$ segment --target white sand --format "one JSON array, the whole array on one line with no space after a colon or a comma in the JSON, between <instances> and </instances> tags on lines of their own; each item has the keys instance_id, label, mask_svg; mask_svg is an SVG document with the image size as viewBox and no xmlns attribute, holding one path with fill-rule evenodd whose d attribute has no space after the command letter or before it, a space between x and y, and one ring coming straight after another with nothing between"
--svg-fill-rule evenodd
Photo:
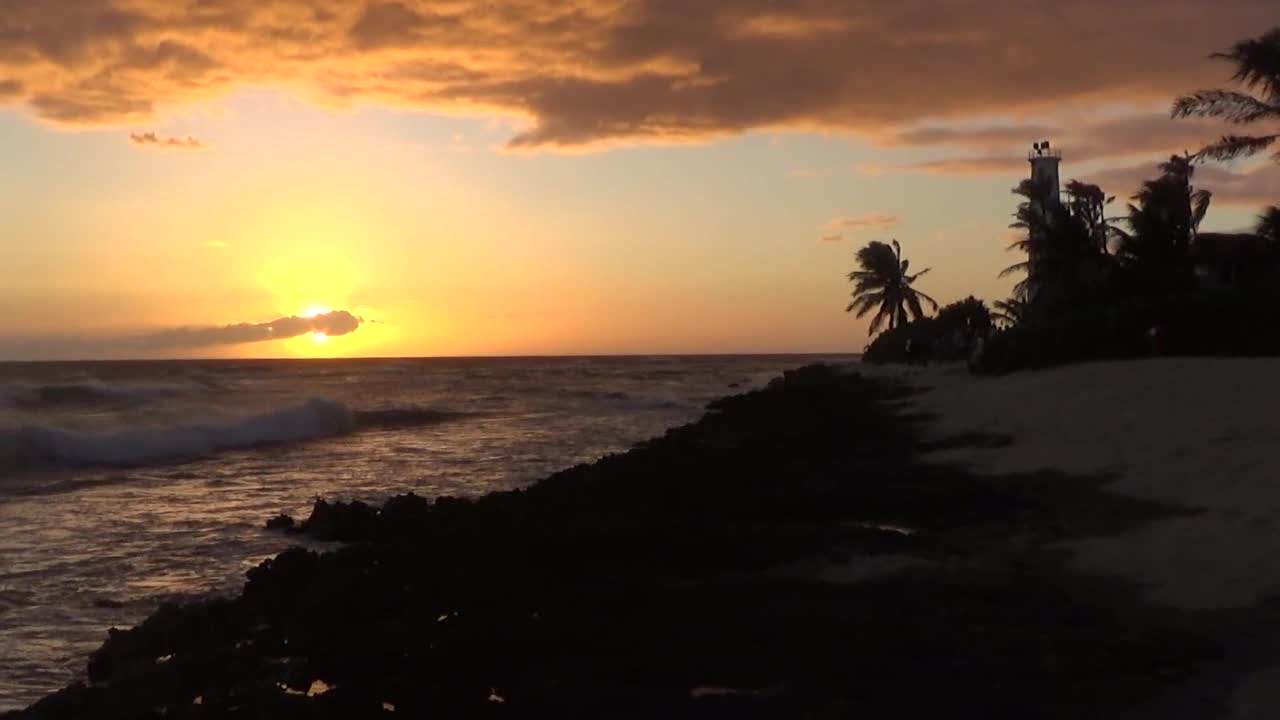
<instances>
[{"instance_id":1,"label":"white sand","mask_svg":"<svg viewBox=\"0 0 1280 720\"><path fill-rule=\"evenodd\" d=\"M985 474L1054 468L1071 473L1115 473L1114 491L1205 509L1201 515L1160 521L1122 536L1071 543L1076 565L1083 570L1123 576L1142 582L1153 601L1187 609L1247 607L1280 590L1280 367L1277 359L1205 359L1166 359L1084 365L998 378L975 378L954 369L875 369L868 374L897 376L934 389L915 401L921 409L939 413L938 433L985 431L1012 435L1013 446L995 449L969 449L935 453L931 459L964 463ZM1237 718L1280 717L1280 669L1252 675L1239 689L1234 710Z\"/></svg>"},{"instance_id":2,"label":"white sand","mask_svg":"<svg viewBox=\"0 0 1280 720\"><path fill-rule=\"evenodd\" d=\"M933 390L917 398L919 408L939 414L938 433L985 431L1012 435L1013 446L995 449L967 449L935 453L930 459L968 464L981 473L1005 473L1052 468L1071 473L1116 473L1118 478L1111 487L1118 492L1205 509L1202 515L1156 522L1141 531L1117 537L1075 543L1076 560L1083 569L1127 576L1146 584L1153 600L1184 608L1236 607L1257 604L1265 594L1280 592L1280 405L1280 359L1163 359L1082 365L997 378L972 377L953 368L872 370L870 374L899 376Z\"/></svg>"}]
</instances>

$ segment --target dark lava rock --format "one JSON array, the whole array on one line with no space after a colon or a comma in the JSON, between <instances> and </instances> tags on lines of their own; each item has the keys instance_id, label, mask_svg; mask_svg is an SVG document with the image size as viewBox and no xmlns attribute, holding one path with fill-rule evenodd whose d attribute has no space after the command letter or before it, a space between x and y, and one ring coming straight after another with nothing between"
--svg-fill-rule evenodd
<instances>
[{"instance_id":1,"label":"dark lava rock","mask_svg":"<svg viewBox=\"0 0 1280 720\"><path fill-rule=\"evenodd\" d=\"M316 499L310 515L300 526L300 530L306 534L319 540L330 541L353 542L368 540L373 537L378 514L377 508L360 501L330 503L323 499Z\"/></svg>"},{"instance_id":2,"label":"dark lava rock","mask_svg":"<svg viewBox=\"0 0 1280 720\"><path fill-rule=\"evenodd\" d=\"M265 525L266 529L271 530L294 530L296 523L294 518L289 515L282 513L268 520Z\"/></svg>"}]
</instances>

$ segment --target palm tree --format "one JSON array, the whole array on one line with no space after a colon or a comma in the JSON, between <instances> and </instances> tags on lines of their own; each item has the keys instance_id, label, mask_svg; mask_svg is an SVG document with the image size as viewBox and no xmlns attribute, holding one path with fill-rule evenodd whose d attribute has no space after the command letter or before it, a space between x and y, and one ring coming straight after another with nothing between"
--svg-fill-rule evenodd
<instances>
[{"instance_id":1,"label":"palm tree","mask_svg":"<svg viewBox=\"0 0 1280 720\"><path fill-rule=\"evenodd\" d=\"M1010 327L1019 325L1026 320L1030 310L1030 304L1025 300L1016 297L1001 301L996 301L992 304L996 312L992 313L992 318L1001 322Z\"/></svg>"},{"instance_id":2,"label":"palm tree","mask_svg":"<svg viewBox=\"0 0 1280 720\"><path fill-rule=\"evenodd\" d=\"M877 309L869 329L872 334L877 333L887 320L889 330L926 316L921 301L928 303L936 311L939 304L926 294L912 287L913 282L930 271L926 269L913 275L908 273L910 261L902 259L900 243L893 239L892 246L878 241L872 241L857 251L856 260L860 269L849 273L848 277L855 285L847 312L855 312L857 317L862 318L873 309Z\"/></svg>"},{"instance_id":3,"label":"palm tree","mask_svg":"<svg viewBox=\"0 0 1280 720\"><path fill-rule=\"evenodd\" d=\"M1280 121L1280 28L1275 28L1260 37L1239 42L1229 52L1212 54L1212 58L1227 60L1235 64L1237 73L1231 78L1256 95L1230 90L1203 90L1178 98L1173 106L1173 116L1178 118L1195 117L1219 118L1235 124L1245 125L1261 121ZM1280 133L1258 135L1243 135L1229 134L1201 150L1197 157L1222 161L1258 154L1280 142ZM1272 155L1280 163L1280 149Z\"/></svg>"},{"instance_id":4,"label":"palm tree","mask_svg":"<svg viewBox=\"0 0 1280 720\"><path fill-rule=\"evenodd\" d=\"M1000 277L1023 272L1027 276L1014 287L1015 296L1022 300L1052 305L1077 301L1102 284L1107 268L1106 248L1114 231L1105 215L1105 208L1112 200L1097 186L1074 181L1067 185L1068 203L1040 200L1055 195L1031 180L1025 180L1012 191L1026 199L1019 205L1010 228L1023 231L1024 235L1010 245L1009 249L1026 253L1027 258L1004 269Z\"/></svg>"},{"instance_id":5,"label":"palm tree","mask_svg":"<svg viewBox=\"0 0 1280 720\"><path fill-rule=\"evenodd\" d=\"M1066 185L1065 192L1069 199L1068 206L1072 214L1079 218L1098 251L1104 254L1109 254L1112 239L1115 235L1115 230L1111 223L1112 219L1106 216L1106 208L1117 199L1108 195L1097 185L1085 183L1078 180L1071 180Z\"/></svg>"},{"instance_id":6,"label":"palm tree","mask_svg":"<svg viewBox=\"0 0 1280 720\"><path fill-rule=\"evenodd\" d=\"M1195 169L1193 155L1173 156L1159 167L1162 173L1160 177L1146 181L1128 206L1128 232L1118 231L1120 256L1131 276L1143 291L1165 292L1186 289L1192 281L1190 251L1200 226L1208 211L1213 196L1208 190L1194 188L1191 182Z\"/></svg>"}]
</instances>

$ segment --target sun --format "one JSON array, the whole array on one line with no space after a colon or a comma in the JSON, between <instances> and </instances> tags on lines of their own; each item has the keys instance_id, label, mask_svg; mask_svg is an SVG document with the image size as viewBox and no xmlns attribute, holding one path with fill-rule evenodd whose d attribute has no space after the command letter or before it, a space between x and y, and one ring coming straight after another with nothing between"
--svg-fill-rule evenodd
<instances>
[{"instance_id":1,"label":"sun","mask_svg":"<svg viewBox=\"0 0 1280 720\"><path fill-rule=\"evenodd\" d=\"M322 345L328 343L330 338L327 334L320 332L316 332L312 334L312 340L314 343Z\"/></svg>"},{"instance_id":2,"label":"sun","mask_svg":"<svg viewBox=\"0 0 1280 720\"><path fill-rule=\"evenodd\" d=\"M303 312L302 317L307 318L311 318L328 314L333 311L329 307L323 306L310 306Z\"/></svg>"}]
</instances>

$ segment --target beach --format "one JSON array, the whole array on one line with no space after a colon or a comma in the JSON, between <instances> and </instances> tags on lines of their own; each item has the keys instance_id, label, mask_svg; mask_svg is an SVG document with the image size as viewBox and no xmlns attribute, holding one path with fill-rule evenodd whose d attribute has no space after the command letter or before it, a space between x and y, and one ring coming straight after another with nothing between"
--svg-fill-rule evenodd
<instances>
[{"instance_id":1,"label":"beach","mask_svg":"<svg viewBox=\"0 0 1280 720\"><path fill-rule=\"evenodd\" d=\"M938 432L980 431L1009 436L1010 444L997 450L966 448L935 453L937 461L963 463L983 473L1019 473L1049 467L1069 473L1112 477L1109 489L1128 495L1197 509L1195 514L1163 519L1133 533L1069 542L1073 566L1087 572L1120 576L1139 583L1151 601L1185 610L1238 611L1264 606L1280 588L1280 457L1276 453L1280 416L1273 410L1280 387L1280 366L1273 359L1171 358L1082 365L997 378L981 378L945 371L887 371L931 390L918 398L919 407L939 416ZM1233 717L1274 717L1280 710L1280 692L1276 670L1263 670L1241 689ZM1257 633L1265 635L1269 628L1260 623Z\"/></svg>"},{"instance_id":2,"label":"beach","mask_svg":"<svg viewBox=\"0 0 1280 720\"><path fill-rule=\"evenodd\" d=\"M471 500L399 496L382 505L317 503L307 517L275 519L276 532L344 542L334 553L290 550L252 570L240 597L163 608L135 630L114 633L89 662L89 686L71 686L16 717L121 717L155 707L180 718L241 711L284 717L387 717L435 712L446 716L743 717L937 717L1262 717L1274 705L1268 691L1280 625L1266 604L1268 540L1250 509L1265 510L1264 456L1256 450L1257 474L1219 497L1211 475L1221 434L1196 429L1211 425L1251 441L1268 433L1264 411L1244 408L1273 375L1263 362L1173 360L1078 367L997 378L974 378L953 369L818 367L791 372L767 389L713 403L703 419L622 453L552 475L528 487ZM1219 384L1192 394L1201 413L1212 398L1224 403L1208 424L1171 391L1198 381Z\"/></svg>"},{"instance_id":3,"label":"beach","mask_svg":"<svg viewBox=\"0 0 1280 720\"><path fill-rule=\"evenodd\" d=\"M1007 437L1010 443L998 448L962 448L933 453L933 461L963 464L985 474L1025 473L1049 468L1071 474L1114 478L1107 487L1122 494L1199 509L1195 515L1166 520L1125 536L1072 544L1078 566L1089 571L1120 574L1142 583L1154 600L1187 610L1254 606L1280 587L1280 536L1274 523L1280 519L1279 461L1273 444L1280 436L1280 417L1271 408L1280 386L1280 366L1271 359L1218 359L1174 358L1083 365L989 379L941 369L897 372L897 376L929 391L916 398L918 408L937 415L936 433L984 432Z\"/></svg>"}]
</instances>

